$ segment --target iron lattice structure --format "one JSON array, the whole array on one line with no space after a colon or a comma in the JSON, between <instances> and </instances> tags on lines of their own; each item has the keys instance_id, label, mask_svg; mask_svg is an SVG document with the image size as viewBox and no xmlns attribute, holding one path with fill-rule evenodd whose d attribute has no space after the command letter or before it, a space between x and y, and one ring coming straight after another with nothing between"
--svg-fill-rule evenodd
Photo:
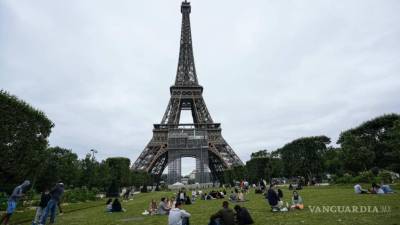
<instances>
[{"instance_id":1,"label":"iron lattice structure","mask_svg":"<svg viewBox=\"0 0 400 225\"><path fill-rule=\"evenodd\" d=\"M203 87L199 84L197 77L194 60L192 42L190 19L191 8L190 3L185 1L181 4L182 21L179 58L175 83L170 89L171 97L164 115L160 124L154 124L153 134L152 138L133 165L133 169L146 171L159 178L168 164L168 183L173 183L180 180L181 172L181 157L192 157L196 158L196 181L200 183L209 182L208 167L211 173L211 180L219 180L223 174L223 171L237 165L244 165L222 136L220 124L214 122L207 108L202 95L203 91ZM193 124L179 124L182 109L183 110L190 110L193 118Z\"/></svg>"}]
</instances>

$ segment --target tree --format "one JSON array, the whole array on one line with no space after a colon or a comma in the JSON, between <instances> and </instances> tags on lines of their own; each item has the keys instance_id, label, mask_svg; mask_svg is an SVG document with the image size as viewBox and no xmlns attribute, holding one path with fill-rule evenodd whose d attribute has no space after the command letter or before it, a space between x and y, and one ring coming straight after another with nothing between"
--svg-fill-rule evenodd
<instances>
[{"instance_id":1,"label":"tree","mask_svg":"<svg viewBox=\"0 0 400 225\"><path fill-rule=\"evenodd\" d=\"M119 194L119 189L122 187L131 185L130 184L131 175L130 168L130 161L128 158L120 157L114 157L110 158L107 158L106 161L105 161L108 167L110 172L111 184L111 189L109 190L109 194L114 195L117 190Z\"/></svg>"},{"instance_id":2,"label":"tree","mask_svg":"<svg viewBox=\"0 0 400 225\"><path fill-rule=\"evenodd\" d=\"M143 187L142 191L147 191L147 185L149 184L150 178L149 174L145 171L141 170L132 170L131 173L131 185L135 186L138 190L141 186Z\"/></svg>"},{"instance_id":3,"label":"tree","mask_svg":"<svg viewBox=\"0 0 400 225\"><path fill-rule=\"evenodd\" d=\"M395 170L396 172L400 172L400 130L400 115L396 114L387 114L389 115L384 115L365 122L355 128L342 132L337 143L340 144L343 151L344 166L347 171L354 174L363 171L367 170L373 167L385 168Z\"/></svg>"},{"instance_id":4,"label":"tree","mask_svg":"<svg viewBox=\"0 0 400 225\"><path fill-rule=\"evenodd\" d=\"M252 183L255 183L261 179L271 180L270 179L271 173L270 154L266 151L268 150L262 150L251 154L251 158L250 160L246 162L246 166L248 174L249 181Z\"/></svg>"},{"instance_id":5,"label":"tree","mask_svg":"<svg viewBox=\"0 0 400 225\"><path fill-rule=\"evenodd\" d=\"M323 156L327 149L326 145L330 143L330 139L325 136L315 136L313 137L306 137L297 139L285 145L281 148L277 150L281 156L282 161L285 172L288 176L301 176L305 177L306 181L310 180L314 177L320 175L323 171Z\"/></svg>"},{"instance_id":6,"label":"tree","mask_svg":"<svg viewBox=\"0 0 400 225\"><path fill-rule=\"evenodd\" d=\"M42 162L45 157L48 144L48 138L54 125L47 117L44 113L34 108L16 97L11 95L4 91L0 90L0 150L1 154L0 161L0 180L1 188L9 192L15 186L19 184L26 179L30 179L34 182L35 181Z\"/></svg>"},{"instance_id":7,"label":"tree","mask_svg":"<svg viewBox=\"0 0 400 225\"><path fill-rule=\"evenodd\" d=\"M343 156L342 149L340 148L329 147L325 153L323 157L324 168L325 172L332 174L341 175L339 176L343 175L344 171L343 170L343 159L342 161Z\"/></svg>"},{"instance_id":8,"label":"tree","mask_svg":"<svg viewBox=\"0 0 400 225\"><path fill-rule=\"evenodd\" d=\"M285 176L284 175L284 169L283 162L279 153L280 152L274 151L270 153L270 166L268 167L266 167L266 171L265 173L270 175L271 178L276 178ZM271 170L269 171L267 171L267 170Z\"/></svg>"},{"instance_id":9,"label":"tree","mask_svg":"<svg viewBox=\"0 0 400 225\"><path fill-rule=\"evenodd\" d=\"M79 163L77 155L70 150L57 147L53 147L46 150L47 154L45 159L41 165L39 175L37 179L36 186L37 190L41 190L44 188L50 188L57 182L61 181L68 186L73 186L78 184L79 178Z\"/></svg>"}]
</instances>

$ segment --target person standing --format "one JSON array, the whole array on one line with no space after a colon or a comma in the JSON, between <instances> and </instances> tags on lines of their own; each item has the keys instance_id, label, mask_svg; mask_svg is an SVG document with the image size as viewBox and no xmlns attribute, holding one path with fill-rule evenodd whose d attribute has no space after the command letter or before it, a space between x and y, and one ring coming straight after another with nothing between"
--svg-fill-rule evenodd
<instances>
[{"instance_id":1,"label":"person standing","mask_svg":"<svg viewBox=\"0 0 400 225\"><path fill-rule=\"evenodd\" d=\"M38 224L41 217L50 199L51 198L50 193L48 189L44 189L46 190L41 194L41 198L38 208L37 206L35 217L32 223L32 225L34 225Z\"/></svg>"},{"instance_id":2,"label":"person standing","mask_svg":"<svg viewBox=\"0 0 400 225\"><path fill-rule=\"evenodd\" d=\"M0 221L0 225L1 224L5 223L3 224L7 225L12 215L15 211L17 204L18 200L22 197L23 197L27 189L30 184L30 182L29 180L25 180L22 184L14 188L14 189L12 193L7 202L7 208L6 212L3 216Z\"/></svg>"},{"instance_id":3,"label":"person standing","mask_svg":"<svg viewBox=\"0 0 400 225\"><path fill-rule=\"evenodd\" d=\"M171 209L169 213L168 221L168 225L189 225L189 217L191 216L190 213L189 213L182 209L182 203L180 202L178 202L175 204L175 208Z\"/></svg>"},{"instance_id":4,"label":"person standing","mask_svg":"<svg viewBox=\"0 0 400 225\"><path fill-rule=\"evenodd\" d=\"M55 221L56 214L56 210L58 203L60 200L64 192L64 184L62 183L58 183L50 192L51 199L49 201L40 220L40 225L42 225L46 224L46 221L49 214L50 212L50 224L53 224Z\"/></svg>"}]
</instances>

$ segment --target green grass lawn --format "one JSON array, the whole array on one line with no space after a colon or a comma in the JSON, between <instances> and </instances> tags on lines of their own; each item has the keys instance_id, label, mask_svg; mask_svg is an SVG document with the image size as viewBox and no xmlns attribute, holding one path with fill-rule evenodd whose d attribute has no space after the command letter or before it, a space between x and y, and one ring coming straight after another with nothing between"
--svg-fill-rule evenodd
<instances>
[{"instance_id":1,"label":"green grass lawn","mask_svg":"<svg viewBox=\"0 0 400 225\"><path fill-rule=\"evenodd\" d=\"M328 225L347 224L351 225L360 224L382 224L387 225L400 224L400 193L385 195L354 195L352 186L332 186L330 187L307 187L303 190L299 191L305 202L305 209L301 211L295 211L276 213L271 212L262 195L256 195L253 190L246 196L249 201L242 203L242 205L248 208L256 224L264 225L273 224L323 224ZM163 196L171 197L174 194L171 192L157 192L135 195L133 200L121 203L127 211L123 213L105 213L105 201L71 204L63 207L65 212L63 215L57 217L56 224L75 225L97 225L128 224L154 225L158 224L167 225L167 216L142 216L141 214L147 207L152 198L159 200ZM192 225L208 224L209 217L222 206L222 200L216 200L204 201L198 200L192 205L184 206L184 209L193 214L190 220ZM312 213L308 206L376 206L380 209L381 206L390 206L390 212L386 213ZM15 214L11 221L11 224L30 224L30 222L20 222L33 218L34 210L27 210ZM291 192L287 188L283 188L284 194L284 201L290 201ZM399 190L399 186L395 186L395 190Z\"/></svg>"}]
</instances>

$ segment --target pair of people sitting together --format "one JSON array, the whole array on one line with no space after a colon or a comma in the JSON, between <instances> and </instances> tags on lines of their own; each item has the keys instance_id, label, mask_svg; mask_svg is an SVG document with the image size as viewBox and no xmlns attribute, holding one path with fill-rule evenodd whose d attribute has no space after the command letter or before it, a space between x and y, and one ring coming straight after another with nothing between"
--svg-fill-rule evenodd
<instances>
[{"instance_id":1,"label":"pair of people sitting together","mask_svg":"<svg viewBox=\"0 0 400 225\"><path fill-rule=\"evenodd\" d=\"M234 208L235 212L231 209L229 207L229 203L225 200L222 205L222 209L217 212L210 217L210 221L209 225L244 225L253 224L254 222L250 215L250 214L246 208L238 205L237 204Z\"/></svg>"},{"instance_id":2,"label":"pair of people sitting together","mask_svg":"<svg viewBox=\"0 0 400 225\"><path fill-rule=\"evenodd\" d=\"M150 203L148 210L146 210L141 214L144 215L168 215L171 209L173 209L173 207L171 205L173 201L173 204L177 204L176 203L172 197L171 200L169 200L164 197L162 197L160 202L157 207L157 203L156 202L153 198ZM179 202L178 200L177 202Z\"/></svg>"},{"instance_id":3,"label":"pair of people sitting together","mask_svg":"<svg viewBox=\"0 0 400 225\"><path fill-rule=\"evenodd\" d=\"M244 195L242 191L234 192L232 190L230 197L229 195L229 200L232 201L237 202L241 202L245 201Z\"/></svg>"},{"instance_id":4,"label":"pair of people sitting together","mask_svg":"<svg viewBox=\"0 0 400 225\"><path fill-rule=\"evenodd\" d=\"M266 194L266 198L273 212L277 212L281 211L283 212L288 211L288 204L284 205L283 198L283 192L279 189L273 184L271 184ZM299 195L297 191L293 191L292 202L290 208L291 209L304 209L304 205L302 197Z\"/></svg>"}]
</instances>

